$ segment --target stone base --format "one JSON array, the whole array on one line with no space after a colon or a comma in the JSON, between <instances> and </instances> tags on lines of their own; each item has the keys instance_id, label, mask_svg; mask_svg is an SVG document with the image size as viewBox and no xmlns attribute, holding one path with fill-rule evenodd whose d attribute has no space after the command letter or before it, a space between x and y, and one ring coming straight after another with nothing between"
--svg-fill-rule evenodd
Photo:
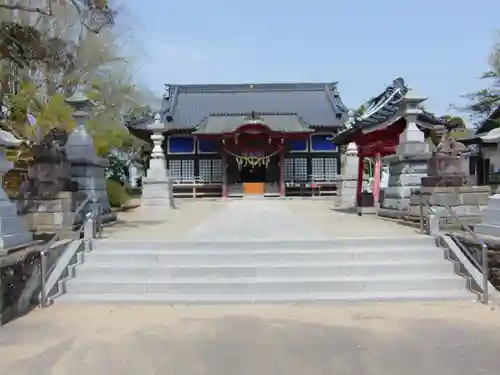
<instances>
[{"instance_id":1,"label":"stone base","mask_svg":"<svg viewBox=\"0 0 500 375\"><path fill-rule=\"evenodd\" d=\"M38 232L57 232L62 230L66 230L72 226L73 222L74 201L72 192L61 192L52 198L39 198L29 199L26 209L27 211L23 218L27 228L30 230Z\"/></svg>"},{"instance_id":2,"label":"stone base","mask_svg":"<svg viewBox=\"0 0 500 375\"><path fill-rule=\"evenodd\" d=\"M357 211L358 215L362 216L363 215L376 215L378 210L378 208L374 206L368 207L362 207L358 206L357 209Z\"/></svg>"},{"instance_id":3,"label":"stone base","mask_svg":"<svg viewBox=\"0 0 500 375\"><path fill-rule=\"evenodd\" d=\"M112 213L107 192L107 188L105 174L105 169L107 162L98 158L95 162L91 162L83 160L73 161L71 170L72 176L72 180L77 186L77 190L83 198L87 196L91 196L97 198L102 221L109 221L116 220L116 214ZM77 206L78 202L74 205Z\"/></svg>"},{"instance_id":4,"label":"stone base","mask_svg":"<svg viewBox=\"0 0 500 375\"><path fill-rule=\"evenodd\" d=\"M410 203L410 197L414 194L419 192L422 178L426 176L427 170L427 154L420 155L409 154L408 157L401 155L397 155L384 158L384 162L389 162L389 172L388 185L384 190L384 194L381 198L380 205L379 216L394 218L401 218L408 215Z\"/></svg>"},{"instance_id":5,"label":"stone base","mask_svg":"<svg viewBox=\"0 0 500 375\"><path fill-rule=\"evenodd\" d=\"M465 185L472 185L473 181L473 176L429 176L422 178L422 186L431 187L461 187Z\"/></svg>"},{"instance_id":6,"label":"stone base","mask_svg":"<svg viewBox=\"0 0 500 375\"><path fill-rule=\"evenodd\" d=\"M344 207L350 207L355 206L356 202L357 178L342 178L342 182L340 201L340 205Z\"/></svg>"},{"instance_id":7,"label":"stone base","mask_svg":"<svg viewBox=\"0 0 500 375\"><path fill-rule=\"evenodd\" d=\"M487 206L482 213L482 219L481 223L475 226L474 230L478 235L482 235L496 238L500 239L500 194L497 193L489 197L488 201Z\"/></svg>"},{"instance_id":8,"label":"stone base","mask_svg":"<svg viewBox=\"0 0 500 375\"><path fill-rule=\"evenodd\" d=\"M408 211L396 210L398 209L379 208L378 213L377 211L378 216L394 219L403 219L408 216Z\"/></svg>"},{"instance_id":9,"label":"stone base","mask_svg":"<svg viewBox=\"0 0 500 375\"><path fill-rule=\"evenodd\" d=\"M153 183L151 182L144 183L143 187L141 201L141 208L150 209L171 209L175 208L174 200L172 193L172 186L170 186L168 181L157 181Z\"/></svg>"},{"instance_id":10,"label":"stone base","mask_svg":"<svg viewBox=\"0 0 500 375\"><path fill-rule=\"evenodd\" d=\"M460 227L460 222L457 222L456 215L463 222L469 224L475 224L481 221L482 212L487 206L490 189L488 186L463 186L461 187L422 187L420 191L422 195L422 200L424 204L423 211L424 218L428 218L431 215L435 214L439 217L442 227L450 228L453 227ZM410 198L410 209L409 216L412 218L420 218L420 194L416 194ZM451 214L445 206L449 206L453 211Z\"/></svg>"}]
</instances>

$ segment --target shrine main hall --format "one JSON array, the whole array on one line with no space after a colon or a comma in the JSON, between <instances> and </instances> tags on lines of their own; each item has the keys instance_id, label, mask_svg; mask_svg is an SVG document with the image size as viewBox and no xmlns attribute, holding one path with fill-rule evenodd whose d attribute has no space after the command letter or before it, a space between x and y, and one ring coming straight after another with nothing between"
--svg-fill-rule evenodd
<instances>
[{"instance_id":1,"label":"shrine main hall","mask_svg":"<svg viewBox=\"0 0 500 375\"><path fill-rule=\"evenodd\" d=\"M268 196L309 195L319 191L323 194L334 194L337 188L340 159L339 149L331 140L338 130L348 119L348 110L341 100L336 83L274 83L263 84L177 85L166 86L166 92L159 112L164 140L162 144L168 170L175 182L174 189L176 196L206 195L236 197L245 194L256 194ZM139 138L149 140L153 132L151 125L152 119L127 122L128 129Z\"/></svg>"}]
</instances>

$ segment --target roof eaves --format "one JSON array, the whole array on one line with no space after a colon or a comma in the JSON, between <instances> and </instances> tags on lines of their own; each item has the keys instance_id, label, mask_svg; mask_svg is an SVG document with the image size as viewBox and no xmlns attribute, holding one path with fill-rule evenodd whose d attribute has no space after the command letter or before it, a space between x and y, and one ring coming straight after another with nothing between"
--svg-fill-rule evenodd
<instances>
[{"instance_id":1,"label":"roof eaves","mask_svg":"<svg viewBox=\"0 0 500 375\"><path fill-rule=\"evenodd\" d=\"M337 82L330 84L324 84L324 91L329 103L334 111L336 119L341 120L346 115L348 111L347 107L343 103L337 89Z\"/></svg>"},{"instance_id":2,"label":"roof eaves","mask_svg":"<svg viewBox=\"0 0 500 375\"><path fill-rule=\"evenodd\" d=\"M486 133L495 128L500 127L500 104L490 115L489 117L482 122L481 123L478 127L476 131L476 133Z\"/></svg>"},{"instance_id":3,"label":"roof eaves","mask_svg":"<svg viewBox=\"0 0 500 375\"><path fill-rule=\"evenodd\" d=\"M337 145L343 145L352 142L353 137L360 131L360 129L356 127L353 127L346 129L338 133L331 138L331 141Z\"/></svg>"},{"instance_id":4,"label":"roof eaves","mask_svg":"<svg viewBox=\"0 0 500 375\"><path fill-rule=\"evenodd\" d=\"M439 117L433 113L423 110L423 111L420 115L419 113L417 120L420 121L429 123L433 125L445 125L446 121L441 117Z\"/></svg>"},{"instance_id":5,"label":"roof eaves","mask_svg":"<svg viewBox=\"0 0 500 375\"><path fill-rule=\"evenodd\" d=\"M387 87L383 92L372 99L367 106L364 113L357 117L352 126L362 128L372 126L388 120L397 114L400 109L400 106L404 98L408 91L408 87L404 83L403 79L398 78L393 81L393 84Z\"/></svg>"}]
</instances>

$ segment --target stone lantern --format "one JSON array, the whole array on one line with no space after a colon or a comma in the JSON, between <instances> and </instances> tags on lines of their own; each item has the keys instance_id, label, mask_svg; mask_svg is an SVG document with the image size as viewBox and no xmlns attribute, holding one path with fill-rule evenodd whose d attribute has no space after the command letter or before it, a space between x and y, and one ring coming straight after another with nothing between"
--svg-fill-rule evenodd
<instances>
[{"instance_id":1,"label":"stone lantern","mask_svg":"<svg viewBox=\"0 0 500 375\"><path fill-rule=\"evenodd\" d=\"M91 102L84 94L78 93L65 100L74 109L73 116L76 123L76 128L69 134L65 149L68 160L71 164L71 177L76 189L80 196L79 201L84 200L86 196L91 197L93 201L97 203L99 212L101 216L101 220L106 221L116 220L116 214L112 213L108 198L105 174L105 169L108 165L108 161L97 156L92 138L86 129L86 124L88 120ZM75 218L76 222L80 219Z\"/></svg>"},{"instance_id":2,"label":"stone lantern","mask_svg":"<svg viewBox=\"0 0 500 375\"><path fill-rule=\"evenodd\" d=\"M170 209L175 208L173 196L173 180L169 174L166 167L166 162L164 153L162 149L164 126L161 121L160 114L156 114L153 121L147 128L152 132L151 139L153 147L149 164L149 167L143 180L143 188L141 205L142 209Z\"/></svg>"}]
</instances>

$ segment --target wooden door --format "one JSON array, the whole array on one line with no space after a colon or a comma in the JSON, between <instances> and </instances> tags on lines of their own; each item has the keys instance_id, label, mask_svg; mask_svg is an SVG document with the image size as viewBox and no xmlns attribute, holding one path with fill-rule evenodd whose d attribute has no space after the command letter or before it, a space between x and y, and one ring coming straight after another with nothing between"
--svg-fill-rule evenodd
<instances>
[{"instance_id":1,"label":"wooden door","mask_svg":"<svg viewBox=\"0 0 500 375\"><path fill-rule=\"evenodd\" d=\"M247 182L249 183L244 183L243 186L244 194L255 195L263 195L264 193L265 183L257 182Z\"/></svg>"}]
</instances>

